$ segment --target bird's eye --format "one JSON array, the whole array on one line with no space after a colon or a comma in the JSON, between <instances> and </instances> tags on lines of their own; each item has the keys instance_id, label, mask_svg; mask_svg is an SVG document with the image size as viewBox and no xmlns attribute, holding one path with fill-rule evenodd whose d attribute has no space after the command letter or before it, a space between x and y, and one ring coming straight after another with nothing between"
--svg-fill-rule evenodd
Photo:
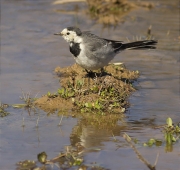
<instances>
[{"instance_id":1,"label":"bird's eye","mask_svg":"<svg viewBox=\"0 0 180 170\"><path fill-rule=\"evenodd\" d=\"M71 33L67 32L67 36L68 35Z\"/></svg>"}]
</instances>

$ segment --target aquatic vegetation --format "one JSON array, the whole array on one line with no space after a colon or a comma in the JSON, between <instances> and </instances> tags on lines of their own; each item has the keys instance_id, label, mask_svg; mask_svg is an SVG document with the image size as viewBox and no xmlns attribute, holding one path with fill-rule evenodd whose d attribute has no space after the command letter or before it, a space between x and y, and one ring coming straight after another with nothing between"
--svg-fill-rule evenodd
<instances>
[{"instance_id":1,"label":"aquatic vegetation","mask_svg":"<svg viewBox=\"0 0 180 170\"><path fill-rule=\"evenodd\" d=\"M143 146L149 146L150 147L154 145L157 146L161 146L163 142L161 141L163 140L159 140L157 139L152 138L150 139L145 143L144 142Z\"/></svg>"},{"instance_id":2,"label":"aquatic vegetation","mask_svg":"<svg viewBox=\"0 0 180 170\"><path fill-rule=\"evenodd\" d=\"M161 131L164 135L164 139L158 139L152 138L150 139L146 142L141 145L151 147L154 146L159 147L165 145L165 151L168 152L172 152L173 148L173 145L177 142L180 137L180 122L176 124L175 125L170 117L166 119L166 124L161 126L155 127L157 129L162 129ZM135 143L136 144L141 144L139 140L137 139L130 138L128 135L124 138L128 138L129 141L130 139L130 141Z\"/></svg>"},{"instance_id":3,"label":"aquatic vegetation","mask_svg":"<svg viewBox=\"0 0 180 170\"><path fill-rule=\"evenodd\" d=\"M21 161L17 163L16 162L17 168L15 169L20 170L27 170L34 169L38 166L36 166L36 162L35 161L27 160L23 160L25 161Z\"/></svg>"},{"instance_id":4,"label":"aquatic vegetation","mask_svg":"<svg viewBox=\"0 0 180 170\"><path fill-rule=\"evenodd\" d=\"M31 93L25 93L22 89L22 96L20 96L20 99L25 103L16 104L12 104L13 109L14 108L19 108L17 109L24 108L28 111L29 114L31 111L31 110L35 112L36 112L36 108L35 107L34 102L36 99L37 93L36 95L33 99L30 94Z\"/></svg>"},{"instance_id":5,"label":"aquatic vegetation","mask_svg":"<svg viewBox=\"0 0 180 170\"><path fill-rule=\"evenodd\" d=\"M166 143L167 145L171 145L179 139L180 135L180 128L179 124L173 124L173 122L171 118L169 117L168 119L167 117L166 124L163 128L164 128L163 131L165 138Z\"/></svg>"},{"instance_id":6,"label":"aquatic vegetation","mask_svg":"<svg viewBox=\"0 0 180 170\"><path fill-rule=\"evenodd\" d=\"M161 126L157 128L163 128L162 133L164 133L164 141L159 139L155 139L153 138L149 139L146 143L143 144L143 146L148 146L150 147L155 146L159 147L160 145L161 147L164 142L166 144L165 149L166 152L171 152L173 149L173 144L179 139L180 135L180 123L175 124L174 125L172 119L170 117L166 119L166 125ZM134 151L140 160L151 170L155 170L156 168L157 160L158 162L159 152L157 155L156 160L154 164L155 165L151 165L139 152L134 144L134 143L136 144L140 142L136 139L135 140L129 136L125 133L124 133L123 137L131 147Z\"/></svg>"},{"instance_id":7,"label":"aquatic vegetation","mask_svg":"<svg viewBox=\"0 0 180 170\"><path fill-rule=\"evenodd\" d=\"M37 157L38 161L43 164L45 164L47 161L47 154L44 152L40 153L37 155Z\"/></svg>"},{"instance_id":8,"label":"aquatic vegetation","mask_svg":"<svg viewBox=\"0 0 180 170\"><path fill-rule=\"evenodd\" d=\"M9 105L5 104L2 104L0 101L0 117L5 117L10 114L10 113L5 110Z\"/></svg>"},{"instance_id":9,"label":"aquatic vegetation","mask_svg":"<svg viewBox=\"0 0 180 170\"><path fill-rule=\"evenodd\" d=\"M159 127L157 127L162 129L162 133L164 134L164 141L159 139L156 139L152 138L148 140L149 141L143 144L145 146L150 146L150 147L154 145L159 146L161 146L164 142L166 145L166 151L171 151L172 149L172 145L179 139L180 135L180 128L179 124L173 124L173 122L171 118L170 117L166 119L166 125L164 125Z\"/></svg>"},{"instance_id":10,"label":"aquatic vegetation","mask_svg":"<svg viewBox=\"0 0 180 170\"><path fill-rule=\"evenodd\" d=\"M88 169L99 170L106 170L102 167L98 166L95 164L89 165L83 164L83 161L82 154L85 150L85 148L79 143L78 142L75 146L75 147L70 146L66 146L65 149L65 151L60 153L60 154L53 158L49 160L47 158L48 156L46 152L42 152L37 155L37 158L38 162L30 160L27 160L21 161L16 164L17 166L17 170L26 170L33 169L44 170L49 169L49 167L53 168L55 166L59 168L60 169L68 169L72 167L75 167L79 169L84 169L84 170Z\"/></svg>"}]
</instances>

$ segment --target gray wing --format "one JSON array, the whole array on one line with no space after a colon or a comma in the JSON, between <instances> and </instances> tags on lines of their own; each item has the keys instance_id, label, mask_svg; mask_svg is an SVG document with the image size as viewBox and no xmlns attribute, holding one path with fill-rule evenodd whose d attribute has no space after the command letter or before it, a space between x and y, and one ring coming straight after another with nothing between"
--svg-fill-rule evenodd
<instances>
[{"instance_id":1,"label":"gray wing","mask_svg":"<svg viewBox=\"0 0 180 170\"><path fill-rule=\"evenodd\" d=\"M83 41L88 48L88 51L92 53L93 54L98 55L96 54L101 53L103 56L103 53L106 54L115 52L114 53L120 52L119 51L121 50L122 42L123 41L117 41L106 39L101 38L93 34L90 34L92 33L85 31L87 32L83 32L82 37L83 35Z\"/></svg>"},{"instance_id":2,"label":"gray wing","mask_svg":"<svg viewBox=\"0 0 180 170\"><path fill-rule=\"evenodd\" d=\"M88 50L93 51L97 51L97 50L102 48L106 45L107 45L108 42L105 40L95 35L90 33L91 32L86 31L82 33L83 41L83 42L87 47L88 45Z\"/></svg>"}]
</instances>

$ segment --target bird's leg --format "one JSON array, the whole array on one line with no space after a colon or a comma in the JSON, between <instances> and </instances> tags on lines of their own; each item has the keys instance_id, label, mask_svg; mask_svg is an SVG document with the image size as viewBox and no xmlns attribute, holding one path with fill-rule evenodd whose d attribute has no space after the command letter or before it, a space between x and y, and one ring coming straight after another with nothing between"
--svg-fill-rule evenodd
<instances>
[{"instance_id":1,"label":"bird's leg","mask_svg":"<svg viewBox=\"0 0 180 170\"><path fill-rule=\"evenodd\" d=\"M103 67L102 67L100 71L100 78L102 76L105 71Z\"/></svg>"},{"instance_id":2,"label":"bird's leg","mask_svg":"<svg viewBox=\"0 0 180 170\"><path fill-rule=\"evenodd\" d=\"M89 73L89 72L86 68L85 70L87 73L88 75Z\"/></svg>"},{"instance_id":3,"label":"bird's leg","mask_svg":"<svg viewBox=\"0 0 180 170\"><path fill-rule=\"evenodd\" d=\"M94 72L92 70L88 71L86 68L85 70L87 73L88 78L89 77L93 77L94 76Z\"/></svg>"}]
</instances>

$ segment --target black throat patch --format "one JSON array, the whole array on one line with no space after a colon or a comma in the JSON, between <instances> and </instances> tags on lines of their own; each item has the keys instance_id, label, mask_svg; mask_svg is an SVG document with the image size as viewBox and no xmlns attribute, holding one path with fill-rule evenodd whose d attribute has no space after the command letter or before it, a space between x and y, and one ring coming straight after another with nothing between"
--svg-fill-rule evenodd
<instances>
[{"instance_id":1,"label":"black throat patch","mask_svg":"<svg viewBox=\"0 0 180 170\"><path fill-rule=\"evenodd\" d=\"M70 51L76 58L80 53L80 43L78 43L70 42L71 46L68 47L70 47Z\"/></svg>"}]
</instances>

